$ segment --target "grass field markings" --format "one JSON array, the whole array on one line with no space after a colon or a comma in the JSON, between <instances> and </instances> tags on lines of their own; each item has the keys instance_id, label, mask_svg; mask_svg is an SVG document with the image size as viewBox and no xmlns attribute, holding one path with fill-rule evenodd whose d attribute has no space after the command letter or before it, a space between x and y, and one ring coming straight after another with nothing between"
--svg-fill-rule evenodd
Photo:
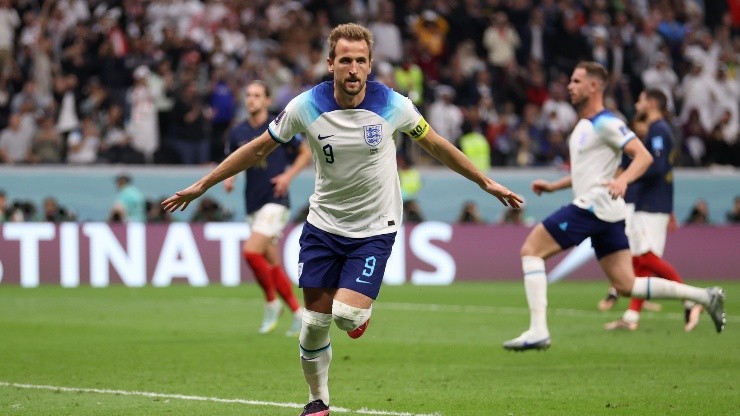
<instances>
[{"instance_id":1,"label":"grass field markings","mask_svg":"<svg viewBox=\"0 0 740 416\"><path fill-rule=\"evenodd\" d=\"M525 307L507 307L472 305L435 304L384 302L380 301L375 303L374 308L401 311L436 312L451 313L467 313L498 314L517 315L529 313L529 309ZM549 308L547 312L560 316L598 318L602 318L607 317L608 313L592 310L586 310L562 308ZM649 313L651 318L670 320L683 320L683 313L665 312ZM740 322L740 316L727 316L727 322Z\"/></svg>"},{"instance_id":2,"label":"grass field markings","mask_svg":"<svg viewBox=\"0 0 740 416\"><path fill-rule=\"evenodd\" d=\"M59 392L108 394L123 396L136 396L154 398L187 400L192 401L201 401L234 404L241 404L255 406L261 406L302 409L304 405L297 403L288 403L242 399L227 399L215 397L148 392L108 389L72 387L15 383L0 381L0 387L4 387L22 389L45 390ZM363 408L355 410L339 407L332 407L331 412L387 416L441 416L441 413L419 413L399 412L375 410Z\"/></svg>"},{"instance_id":3,"label":"grass field markings","mask_svg":"<svg viewBox=\"0 0 740 416\"><path fill-rule=\"evenodd\" d=\"M377 308L401 311L436 312L453 313L473 313L519 315L530 312L527 307L510 307L475 305L437 304L411 303L387 302L379 301L373 306ZM563 308L548 308L549 313L559 316L594 318L604 318L609 314L595 310L587 310ZM190 300L195 303L210 304L220 303L259 304L265 303L262 299L250 299L207 297L194 297ZM655 319L674 320L684 320L683 313L665 312L645 314ZM727 315L727 322L740 322L740 316L731 316Z\"/></svg>"}]
</instances>

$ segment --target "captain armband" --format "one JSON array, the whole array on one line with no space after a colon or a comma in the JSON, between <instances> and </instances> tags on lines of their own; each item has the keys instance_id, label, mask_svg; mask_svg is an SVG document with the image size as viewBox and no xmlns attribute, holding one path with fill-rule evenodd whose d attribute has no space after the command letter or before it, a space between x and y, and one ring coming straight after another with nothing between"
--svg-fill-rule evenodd
<instances>
[{"instance_id":1,"label":"captain armband","mask_svg":"<svg viewBox=\"0 0 740 416\"><path fill-rule=\"evenodd\" d=\"M422 116L419 121L415 128L411 129L410 131L406 132L415 142L425 137L430 130L430 126Z\"/></svg>"}]
</instances>

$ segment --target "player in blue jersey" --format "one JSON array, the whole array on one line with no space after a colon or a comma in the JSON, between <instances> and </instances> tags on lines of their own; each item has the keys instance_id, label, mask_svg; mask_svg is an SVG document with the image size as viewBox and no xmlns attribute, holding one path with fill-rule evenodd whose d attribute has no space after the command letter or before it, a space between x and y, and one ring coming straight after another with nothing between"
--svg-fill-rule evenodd
<instances>
[{"instance_id":1,"label":"player in blue jersey","mask_svg":"<svg viewBox=\"0 0 740 416\"><path fill-rule=\"evenodd\" d=\"M604 107L603 98L608 76L606 69L596 62L585 61L579 63L573 71L568 88L572 104L577 108L580 118L569 138L571 165L571 175L553 182L539 180L533 181L532 188L536 195L572 187L575 198L572 203L560 209L535 226L526 239L521 249L525 291L530 311L530 328L517 337L503 343L505 349L518 351L547 349L551 343L546 317L547 301L547 280L544 260L590 237L601 267L620 295L644 298L662 298L689 299L706 306L718 333L724 329L726 318L724 310L724 290L718 287L706 289L694 287L658 278L634 276L625 228L626 205L623 198L628 185L641 176L652 163L652 157L640 140L633 140L637 137L622 121ZM614 176L620 163L623 151L632 158L632 163L618 175Z\"/></svg>"},{"instance_id":2,"label":"player in blue jersey","mask_svg":"<svg viewBox=\"0 0 740 416\"><path fill-rule=\"evenodd\" d=\"M676 157L672 129L664 117L667 107L667 99L664 93L656 89L646 89L640 95L635 105L637 125L644 125L644 132L638 135L643 138L643 143L653 158L653 162L644 174L628 187L625 199L630 209L626 223L626 230L632 255L633 268L636 276L656 276L681 283L684 282L673 266L662 258L665 246L666 237L673 208L673 177L672 170L673 162ZM627 329L633 331L637 329L644 299L633 298L622 318L606 324L605 330ZM691 331L697 325L702 308L700 304L687 301L685 305L685 331ZM626 156L622 162L622 169L626 168L631 162ZM614 301L610 295L600 304Z\"/></svg>"},{"instance_id":3,"label":"player in blue jersey","mask_svg":"<svg viewBox=\"0 0 740 416\"><path fill-rule=\"evenodd\" d=\"M377 298L387 262L402 219L402 199L396 163L395 131L404 132L435 158L473 182L508 206L518 208L522 202L521 197L491 179L473 165L462 152L434 131L408 98L379 83L367 81L372 67L372 33L364 27L356 24L343 24L334 28L328 36L329 52L327 64L333 80L318 85L294 98L259 137L238 149L210 173L192 185L162 202L167 210L183 209L213 185L257 163L281 144L288 142L296 133L303 132L311 148L316 170L315 190L309 201L309 213L300 238L299 267L299 286L303 289L305 310L299 339L301 364L309 389L309 401L301 416L325 416L329 414L328 372L332 354L329 332L332 321L353 338L361 336L368 326L373 301Z\"/></svg>"},{"instance_id":4,"label":"player in blue jersey","mask_svg":"<svg viewBox=\"0 0 740 416\"><path fill-rule=\"evenodd\" d=\"M259 333L265 334L273 331L277 326L282 306L280 300L276 298L276 292L282 298L293 313L293 320L290 329L286 332L286 336L298 336L302 323L302 310L280 261L277 243L289 219L288 186L295 175L312 161L308 145L297 137L268 155L261 162L244 171L246 179L244 192L247 217L251 227L251 235L243 246L243 257L252 270L258 283L264 292L266 302L262 324L259 329ZM247 119L231 129L229 133L229 153L235 152L238 148L263 134L271 120L268 110L271 103L271 95L267 85L260 81L251 81L244 90L244 103L247 110ZM224 181L225 190L230 193L234 188L235 175Z\"/></svg>"}]
</instances>

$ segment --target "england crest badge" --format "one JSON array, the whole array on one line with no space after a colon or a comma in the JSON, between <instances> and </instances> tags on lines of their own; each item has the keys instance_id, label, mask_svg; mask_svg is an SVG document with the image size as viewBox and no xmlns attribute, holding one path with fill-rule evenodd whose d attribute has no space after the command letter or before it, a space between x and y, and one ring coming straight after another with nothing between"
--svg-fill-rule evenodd
<instances>
[{"instance_id":1,"label":"england crest badge","mask_svg":"<svg viewBox=\"0 0 740 416\"><path fill-rule=\"evenodd\" d=\"M373 125L363 126L364 132L364 138L367 144L371 146L377 146L381 142L383 137L382 134L382 125L377 124Z\"/></svg>"}]
</instances>

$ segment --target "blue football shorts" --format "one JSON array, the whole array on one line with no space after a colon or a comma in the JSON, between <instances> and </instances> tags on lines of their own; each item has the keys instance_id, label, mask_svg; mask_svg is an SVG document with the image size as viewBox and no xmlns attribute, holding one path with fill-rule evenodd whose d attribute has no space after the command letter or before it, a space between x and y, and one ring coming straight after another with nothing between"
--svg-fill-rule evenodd
<instances>
[{"instance_id":1,"label":"blue football shorts","mask_svg":"<svg viewBox=\"0 0 740 416\"><path fill-rule=\"evenodd\" d=\"M363 294L373 299L377 298L388 260L390 256L395 239L396 233L385 234L364 238L352 238L340 236L323 231L305 222L299 241L300 245L298 271L300 288L346 288Z\"/></svg>"},{"instance_id":2,"label":"blue football shorts","mask_svg":"<svg viewBox=\"0 0 740 416\"><path fill-rule=\"evenodd\" d=\"M546 218L543 222L544 227L563 249L566 249L579 244L587 238L591 237L592 245L598 259L623 249L629 249L629 243L625 231L625 221L609 222L600 219L592 212L572 204L568 204Z\"/></svg>"}]
</instances>

